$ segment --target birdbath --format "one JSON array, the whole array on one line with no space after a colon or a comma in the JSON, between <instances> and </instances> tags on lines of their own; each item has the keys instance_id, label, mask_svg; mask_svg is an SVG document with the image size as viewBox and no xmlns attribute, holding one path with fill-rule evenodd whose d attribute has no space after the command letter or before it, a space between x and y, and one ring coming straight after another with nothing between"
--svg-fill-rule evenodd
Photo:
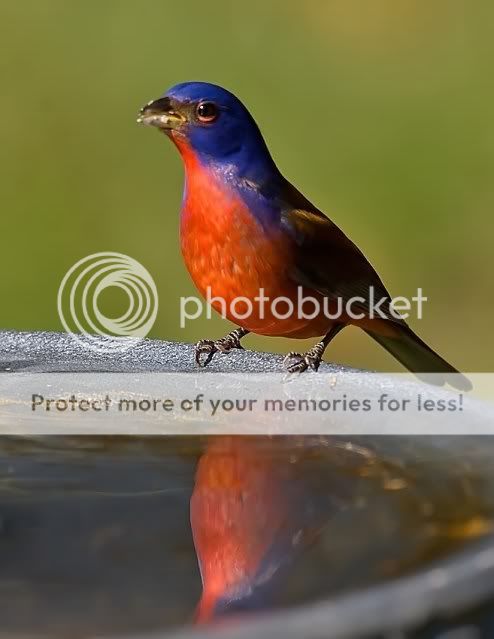
<instances>
[{"instance_id":1,"label":"birdbath","mask_svg":"<svg viewBox=\"0 0 494 639\"><path fill-rule=\"evenodd\" d=\"M200 417L188 418L165 434L158 419L149 424L142 416L124 415L100 432L95 421L88 432L66 430L70 418L57 416L58 436L47 435L47 422L31 418L26 380L49 380L54 393L59 375L82 374L87 384L114 374L115 386L129 385L136 394L147 374L196 374L193 345L145 340L126 353L106 354L89 352L66 334L0 332L0 420L5 437L0 440L2 567L0 587L3 614L1 636L176 638L222 637L347 638L387 636L444 637L450 629L461 629L465 638L491 635L494 627L494 538L492 532L494 497L493 445L489 437L349 434L276 435L277 420L236 434L204 430ZM211 551L219 511L228 513L231 528L221 527L220 561L229 562L226 549L235 534L240 541L235 563L259 555L255 593L248 593L250 582L239 581L235 596L219 596L210 611L205 604L203 624L192 624L202 593L199 559L204 579L217 569ZM243 351L215 359L202 375L215 384L225 373L263 375L280 370L281 356ZM211 489L210 476L224 459L241 462L242 500L250 505L247 510ZM320 370L372 394L383 379L369 373L323 363ZM412 393L409 381L388 377L385 388L404 400ZM476 426L492 423L494 412L484 405L476 415ZM241 430L250 418L237 421ZM264 425L272 435L262 435Z\"/></svg>"}]
</instances>

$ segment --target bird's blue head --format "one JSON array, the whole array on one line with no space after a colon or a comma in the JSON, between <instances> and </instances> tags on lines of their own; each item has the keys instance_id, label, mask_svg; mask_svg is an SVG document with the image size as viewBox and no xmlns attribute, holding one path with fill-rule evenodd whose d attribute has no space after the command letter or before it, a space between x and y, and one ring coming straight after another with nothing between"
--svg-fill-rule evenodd
<instances>
[{"instance_id":1,"label":"bird's blue head","mask_svg":"<svg viewBox=\"0 0 494 639\"><path fill-rule=\"evenodd\" d=\"M183 153L184 149L191 150L201 163L230 171L234 169L236 174L243 178L256 180L259 176L267 177L278 172L257 125L250 113L237 97L222 87L204 82L188 82L175 85L161 97L148 103L140 112L138 121L159 128L172 138Z\"/></svg>"}]
</instances>

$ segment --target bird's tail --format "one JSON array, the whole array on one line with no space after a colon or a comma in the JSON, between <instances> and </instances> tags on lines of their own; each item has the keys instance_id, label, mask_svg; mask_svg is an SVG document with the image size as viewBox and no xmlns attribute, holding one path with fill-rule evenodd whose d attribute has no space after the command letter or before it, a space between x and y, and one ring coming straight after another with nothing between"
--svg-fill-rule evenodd
<instances>
[{"instance_id":1,"label":"bird's tail","mask_svg":"<svg viewBox=\"0 0 494 639\"><path fill-rule=\"evenodd\" d=\"M389 331L389 322L386 334L380 333L377 324L375 332L371 327L363 329L399 361L406 368L420 377L420 373L429 374L434 372L434 382L440 384L447 382L459 390L466 391L472 388L471 382L462 374L450 364L436 353L405 324L393 324L393 333ZM446 379L440 375L455 374Z\"/></svg>"}]
</instances>

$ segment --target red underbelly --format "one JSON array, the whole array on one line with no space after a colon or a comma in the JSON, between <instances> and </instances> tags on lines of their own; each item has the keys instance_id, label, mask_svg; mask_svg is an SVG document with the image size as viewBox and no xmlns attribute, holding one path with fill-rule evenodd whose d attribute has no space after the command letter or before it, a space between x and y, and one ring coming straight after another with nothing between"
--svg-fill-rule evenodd
<instances>
[{"instance_id":1,"label":"red underbelly","mask_svg":"<svg viewBox=\"0 0 494 639\"><path fill-rule=\"evenodd\" d=\"M310 337L323 335L333 323L324 316L308 319L298 312L298 287L289 277L292 255L290 241L277 232L267 233L252 217L235 203L221 207L222 215L215 215L213 211L206 212L200 207L192 207L186 204L181 221L181 249L187 269L202 297L209 301L215 310L235 324L257 334L273 336ZM308 288L300 292L322 301L322 296Z\"/></svg>"}]
</instances>

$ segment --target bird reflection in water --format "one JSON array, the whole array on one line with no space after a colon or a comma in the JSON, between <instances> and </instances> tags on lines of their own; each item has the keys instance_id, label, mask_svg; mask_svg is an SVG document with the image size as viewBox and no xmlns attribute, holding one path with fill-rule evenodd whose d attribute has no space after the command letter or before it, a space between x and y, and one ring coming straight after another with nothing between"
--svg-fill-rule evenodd
<instances>
[{"instance_id":1,"label":"bird reflection in water","mask_svg":"<svg viewBox=\"0 0 494 639\"><path fill-rule=\"evenodd\" d=\"M190 508L191 527L203 584L202 594L196 613L197 624L225 618L242 612L289 606L315 600L332 593L369 586L413 571L492 531L492 504L480 496L486 493L481 479L454 464L434 461L403 464L399 459L382 457L368 448L334 438L316 437L276 437L222 436L210 439L198 463ZM438 472L444 481L437 481Z\"/></svg>"},{"instance_id":2,"label":"bird reflection in water","mask_svg":"<svg viewBox=\"0 0 494 639\"><path fill-rule=\"evenodd\" d=\"M275 591L294 558L316 538L329 512L308 489L302 469L304 449L288 438L221 436L210 441L198 464L190 511L193 537L203 584L203 591L196 613L196 623L202 623L230 614L253 609L260 610L270 605Z\"/></svg>"}]
</instances>

